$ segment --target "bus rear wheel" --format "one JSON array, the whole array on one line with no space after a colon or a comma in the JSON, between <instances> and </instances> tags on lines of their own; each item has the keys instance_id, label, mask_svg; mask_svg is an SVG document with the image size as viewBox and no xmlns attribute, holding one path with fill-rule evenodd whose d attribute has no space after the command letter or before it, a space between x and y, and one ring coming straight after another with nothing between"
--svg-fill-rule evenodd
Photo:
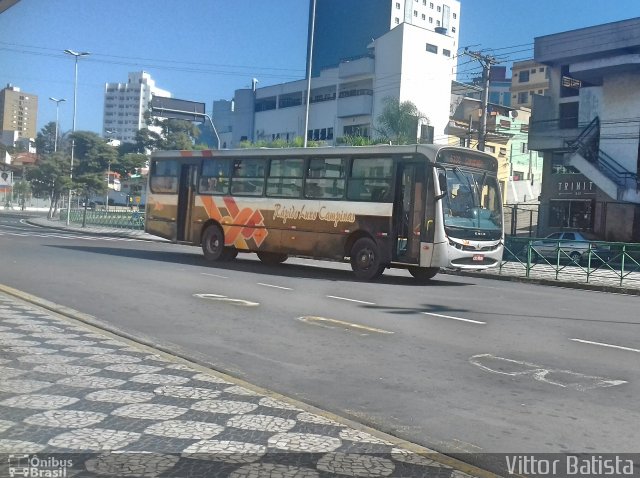
<instances>
[{"instance_id":1,"label":"bus rear wheel","mask_svg":"<svg viewBox=\"0 0 640 478\"><path fill-rule=\"evenodd\" d=\"M279 264L287 260L288 255L283 253L278 253L259 251L257 255L261 262L266 264L273 265Z\"/></svg>"},{"instance_id":2,"label":"bus rear wheel","mask_svg":"<svg viewBox=\"0 0 640 478\"><path fill-rule=\"evenodd\" d=\"M380 264L380 256L378 247L372 239L366 237L357 240L352 248L350 258L352 268L357 278L364 280L372 280L377 278L383 273L385 266Z\"/></svg>"},{"instance_id":3,"label":"bus rear wheel","mask_svg":"<svg viewBox=\"0 0 640 478\"><path fill-rule=\"evenodd\" d=\"M205 259L209 261L224 261L232 259L237 256L237 250L233 247L224 247L224 232L218 225L210 225L205 231L202 238L202 248Z\"/></svg>"},{"instance_id":4,"label":"bus rear wheel","mask_svg":"<svg viewBox=\"0 0 640 478\"><path fill-rule=\"evenodd\" d=\"M409 267L408 270L411 275L416 279L421 282L425 282L431 279L439 272L439 268L435 267L430 267L426 268L420 267Z\"/></svg>"}]
</instances>

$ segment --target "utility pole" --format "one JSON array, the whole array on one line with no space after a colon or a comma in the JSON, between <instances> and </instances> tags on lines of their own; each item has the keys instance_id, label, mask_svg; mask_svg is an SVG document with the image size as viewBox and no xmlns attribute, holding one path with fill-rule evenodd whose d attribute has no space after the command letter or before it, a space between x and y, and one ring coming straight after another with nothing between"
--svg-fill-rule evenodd
<instances>
[{"instance_id":1,"label":"utility pole","mask_svg":"<svg viewBox=\"0 0 640 478\"><path fill-rule=\"evenodd\" d=\"M483 91L481 109L481 119L479 127L478 140L478 150L484 151L487 131L488 100L489 92L489 82L491 66L498 63L494 56L484 55L480 52L476 52L470 51L465 48L464 54L480 62L483 69L482 79L483 85Z\"/></svg>"}]
</instances>

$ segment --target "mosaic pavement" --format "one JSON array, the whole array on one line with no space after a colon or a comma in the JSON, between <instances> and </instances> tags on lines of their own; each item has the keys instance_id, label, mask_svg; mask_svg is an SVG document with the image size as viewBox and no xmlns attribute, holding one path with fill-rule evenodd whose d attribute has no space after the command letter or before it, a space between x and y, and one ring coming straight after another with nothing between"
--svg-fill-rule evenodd
<instances>
[{"instance_id":1,"label":"mosaic pavement","mask_svg":"<svg viewBox=\"0 0 640 478\"><path fill-rule=\"evenodd\" d=\"M0 476L46 476L188 477L228 476L238 478L302 478L344 476L373 477L443 477L462 478L468 475L371 435L229 382L214 373L203 373L182 363L176 363L108 335L102 335L81 324L53 315L0 293Z\"/></svg>"}]
</instances>

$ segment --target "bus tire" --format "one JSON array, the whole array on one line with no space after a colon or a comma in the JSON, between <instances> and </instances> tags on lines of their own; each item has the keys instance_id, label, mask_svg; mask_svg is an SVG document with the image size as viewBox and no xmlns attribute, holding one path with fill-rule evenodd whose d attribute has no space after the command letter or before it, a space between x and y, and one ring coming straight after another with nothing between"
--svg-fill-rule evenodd
<instances>
[{"instance_id":1,"label":"bus tire","mask_svg":"<svg viewBox=\"0 0 640 478\"><path fill-rule=\"evenodd\" d=\"M351 250L350 260L352 269L358 279L365 280L373 280L379 277L383 272L385 267L380 262L380 254L377 244L371 238L365 237L357 240L354 244Z\"/></svg>"},{"instance_id":2,"label":"bus tire","mask_svg":"<svg viewBox=\"0 0 640 478\"><path fill-rule=\"evenodd\" d=\"M409 267L408 270L413 277L420 282L425 282L431 279L441 270L437 267L430 267L426 268L420 267Z\"/></svg>"},{"instance_id":3,"label":"bus tire","mask_svg":"<svg viewBox=\"0 0 640 478\"><path fill-rule=\"evenodd\" d=\"M288 259L288 255L283 253L278 253L259 251L256 253L261 262L270 265L274 265L282 263Z\"/></svg>"},{"instance_id":4,"label":"bus tire","mask_svg":"<svg viewBox=\"0 0 640 478\"><path fill-rule=\"evenodd\" d=\"M205 229L202 238L202 248L205 259L209 261L221 261L228 260L230 257L227 248L224 247L224 231L217 225L211 225Z\"/></svg>"}]
</instances>

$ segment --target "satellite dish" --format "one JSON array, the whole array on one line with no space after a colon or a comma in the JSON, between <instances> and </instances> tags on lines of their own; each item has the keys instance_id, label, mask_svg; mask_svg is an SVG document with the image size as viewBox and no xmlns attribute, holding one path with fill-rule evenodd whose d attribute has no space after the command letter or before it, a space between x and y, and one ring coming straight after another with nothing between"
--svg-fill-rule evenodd
<instances>
[{"instance_id":1,"label":"satellite dish","mask_svg":"<svg viewBox=\"0 0 640 478\"><path fill-rule=\"evenodd\" d=\"M517 118L518 114L519 113L515 110L512 110L510 113L511 118Z\"/></svg>"}]
</instances>

